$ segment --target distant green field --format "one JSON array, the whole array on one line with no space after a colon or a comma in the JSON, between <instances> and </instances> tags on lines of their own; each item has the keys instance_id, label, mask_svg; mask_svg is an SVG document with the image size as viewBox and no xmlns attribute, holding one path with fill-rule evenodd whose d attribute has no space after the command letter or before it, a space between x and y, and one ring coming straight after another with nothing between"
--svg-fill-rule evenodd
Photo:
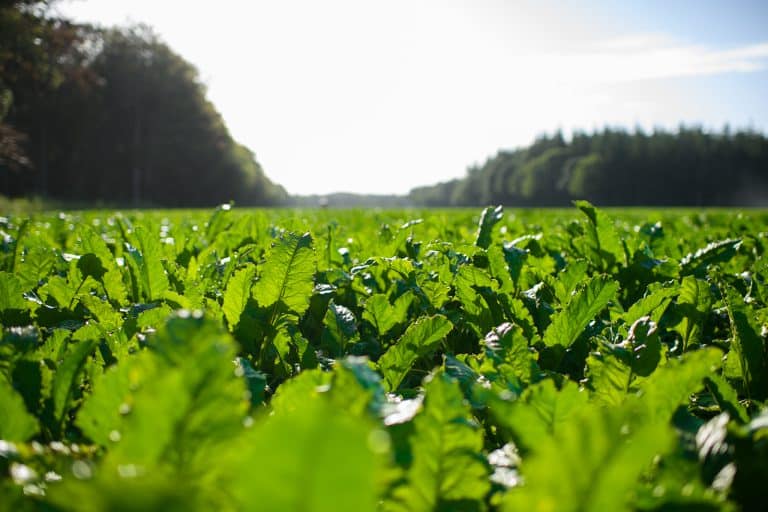
<instances>
[{"instance_id":1,"label":"distant green field","mask_svg":"<svg viewBox=\"0 0 768 512\"><path fill-rule=\"evenodd\" d=\"M288 210L248 209L56 212L0 217L0 510L63 510L466 511L763 510L768 479L768 283L768 212L763 210L599 210L583 201L566 210Z\"/></svg>"}]
</instances>

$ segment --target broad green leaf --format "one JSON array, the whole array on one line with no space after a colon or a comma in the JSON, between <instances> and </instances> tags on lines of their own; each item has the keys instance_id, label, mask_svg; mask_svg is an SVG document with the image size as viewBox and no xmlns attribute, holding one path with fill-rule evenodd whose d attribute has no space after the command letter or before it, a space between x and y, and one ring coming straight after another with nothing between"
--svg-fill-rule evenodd
<instances>
[{"instance_id":1,"label":"broad green leaf","mask_svg":"<svg viewBox=\"0 0 768 512\"><path fill-rule=\"evenodd\" d=\"M87 277L91 277L97 281L101 281L106 271L99 258L94 253L88 253L80 256L77 262L77 267L83 278Z\"/></svg>"},{"instance_id":2,"label":"broad green leaf","mask_svg":"<svg viewBox=\"0 0 768 512\"><path fill-rule=\"evenodd\" d=\"M98 322L101 328L105 331L104 334L113 333L120 329L123 323L123 318L121 314L113 309L110 304L92 295L82 295L80 300Z\"/></svg>"},{"instance_id":3,"label":"broad green leaf","mask_svg":"<svg viewBox=\"0 0 768 512\"><path fill-rule=\"evenodd\" d=\"M642 317L633 323L625 340L618 344L602 343L599 352L591 353L587 360L588 384L592 390L595 402L614 406L621 404L630 393L636 392L642 380L654 372L662 360L663 351L656 324L647 317Z\"/></svg>"},{"instance_id":4,"label":"broad green leaf","mask_svg":"<svg viewBox=\"0 0 768 512\"><path fill-rule=\"evenodd\" d=\"M12 442L25 442L32 436L38 432L38 426L36 418L29 413L26 408L22 398L5 379L1 374L0 377L0 440Z\"/></svg>"},{"instance_id":5,"label":"broad green leaf","mask_svg":"<svg viewBox=\"0 0 768 512\"><path fill-rule=\"evenodd\" d=\"M697 343L701 342L701 335L705 320L710 310L712 303L711 294L709 288L709 283L691 276L687 276L683 278L680 288L680 292L677 302L678 309L683 316L683 319L679 326L679 331L681 335L684 350L693 343Z\"/></svg>"},{"instance_id":6,"label":"broad green leaf","mask_svg":"<svg viewBox=\"0 0 768 512\"><path fill-rule=\"evenodd\" d=\"M596 402L614 405L622 403L628 393L636 391L636 384L653 373L661 362L663 351L656 324L647 317L642 317L633 323L625 340L618 344L602 343L599 352L592 353L588 358L587 363L589 377L588 381Z\"/></svg>"},{"instance_id":7,"label":"broad green leaf","mask_svg":"<svg viewBox=\"0 0 768 512\"><path fill-rule=\"evenodd\" d=\"M421 273L417 275L417 283L419 287L431 304L434 309L441 309L450 298L451 287L447 284L438 280L427 278L425 273Z\"/></svg>"},{"instance_id":8,"label":"broad green leaf","mask_svg":"<svg viewBox=\"0 0 768 512\"><path fill-rule=\"evenodd\" d=\"M704 277L708 266L715 263L721 263L729 261L735 255L737 250L743 242L739 239L727 239L710 243L693 253L686 255L680 262L680 275L687 275L692 274L697 277Z\"/></svg>"},{"instance_id":9,"label":"broad green leaf","mask_svg":"<svg viewBox=\"0 0 768 512\"><path fill-rule=\"evenodd\" d=\"M121 425L121 405L124 413L128 415L131 398L131 374L136 375L136 363L130 360L109 368L102 374L98 376L93 385L93 391L87 398L77 413L76 424L88 438L104 447L118 441L120 437L119 429Z\"/></svg>"},{"instance_id":10,"label":"broad green leaf","mask_svg":"<svg viewBox=\"0 0 768 512\"><path fill-rule=\"evenodd\" d=\"M227 227L231 224L232 210L231 204L220 204L215 210L206 224L206 236L209 241L213 242L219 234L225 231Z\"/></svg>"},{"instance_id":11,"label":"broad green leaf","mask_svg":"<svg viewBox=\"0 0 768 512\"><path fill-rule=\"evenodd\" d=\"M100 380L91 397L95 404L84 404L78 423L92 430L106 425L112 428L109 434L110 446L104 465L110 467L133 465L143 472L160 464L191 475L205 470L215 449L238 433L242 427L242 418L247 407L244 381L236 375L234 364L234 342L222 327L211 321L182 311L168 321L149 342L150 349L131 360L119 364L131 366L126 377L122 370ZM115 423L115 404L120 415L119 422ZM104 443L103 434L97 434L98 441Z\"/></svg>"},{"instance_id":12,"label":"broad green leaf","mask_svg":"<svg viewBox=\"0 0 768 512\"><path fill-rule=\"evenodd\" d=\"M517 290L521 287L520 281L524 266L528 258L528 251L515 246L514 242L503 244L502 248L504 257L506 263L511 277Z\"/></svg>"},{"instance_id":13,"label":"broad green leaf","mask_svg":"<svg viewBox=\"0 0 768 512\"><path fill-rule=\"evenodd\" d=\"M76 293L76 285L71 285L62 277L58 275L54 275L48 279L47 283L41 288L41 295L52 297L61 309L68 309L74 306Z\"/></svg>"},{"instance_id":14,"label":"broad green leaf","mask_svg":"<svg viewBox=\"0 0 768 512\"><path fill-rule=\"evenodd\" d=\"M228 477L226 481L241 510L256 509L268 511L292 511L321 512L352 511L377 511L377 464L375 451L386 450L386 434L381 431L372 432L370 426L364 421L317 400L306 402L294 410L277 413L272 417L261 419L248 435L227 469Z\"/></svg>"},{"instance_id":15,"label":"broad green leaf","mask_svg":"<svg viewBox=\"0 0 768 512\"><path fill-rule=\"evenodd\" d=\"M250 403L252 407L262 404L265 398L267 387L267 376L261 372L255 370L251 364L246 358L238 357L236 360L236 375L241 375L245 382L248 390Z\"/></svg>"},{"instance_id":16,"label":"broad green leaf","mask_svg":"<svg viewBox=\"0 0 768 512\"><path fill-rule=\"evenodd\" d=\"M587 277L588 263L586 260L576 260L571 262L559 273L548 281L554 289L556 298L560 304L565 305L569 303L578 287Z\"/></svg>"},{"instance_id":17,"label":"broad green leaf","mask_svg":"<svg viewBox=\"0 0 768 512\"><path fill-rule=\"evenodd\" d=\"M54 418L59 426L63 424L65 416L72 406L72 399L76 395L76 391L80 384L80 375L84 368L87 359L92 353L95 347L96 343L91 340L77 342L69 351L61 364L57 369L54 375L51 392L52 396Z\"/></svg>"},{"instance_id":18,"label":"broad green leaf","mask_svg":"<svg viewBox=\"0 0 768 512\"><path fill-rule=\"evenodd\" d=\"M627 402L628 407L633 408L637 417L649 421L667 421L672 415L678 406L687 402L691 394L704 388L704 379L716 373L722 362L722 354L720 350L710 347L694 351L690 351L679 358L671 359L664 365L659 367L649 378L645 379L638 385L639 393L629 398Z\"/></svg>"},{"instance_id":19,"label":"broad green leaf","mask_svg":"<svg viewBox=\"0 0 768 512\"><path fill-rule=\"evenodd\" d=\"M315 257L310 233L299 235L292 233L287 233L279 239L268 253L265 261L259 268L259 279L253 287L253 294L260 306L266 308L271 308L277 312L278 305L282 303L290 310L300 315L308 308L310 296L314 287Z\"/></svg>"},{"instance_id":20,"label":"broad green leaf","mask_svg":"<svg viewBox=\"0 0 768 512\"><path fill-rule=\"evenodd\" d=\"M650 467L653 457L670 452L675 436L669 422L675 409L702 386L703 379L716 368L720 361L719 350L708 349L692 352L660 369L645 381L640 392L631 396L621 406L605 407L592 404L582 408L571 421L563 423L563 428L548 442L539 442L533 455L523 462L524 485L511 490L504 498L502 510L631 510L632 497L641 477Z\"/></svg>"},{"instance_id":21,"label":"broad green leaf","mask_svg":"<svg viewBox=\"0 0 768 512\"><path fill-rule=\"evenodd\" d=\"M24 309L26 306L23 296L24 288L20 279L16 275L2 271L0 271L0 312L12 309Z\"/></svg>"},{"instance_id":22,"label":"broad green leaf","mask_svg":"<svg viewBox=\"0 0 768 512\"><path fill-rule=\"evenodd\" d=\"M172 313L172 309L166 304L162 304L156 307L142 311L136 318L136 325L141 329L155 329L163 325L165 321Z\"/></svg>"},{"instance_id":23,"label":"broad green leaf","mask_svg":"<svg viewBox=\"0 0 768 512\"><path fill-rule=\"evenodd\" d=\"M516 287L516 280L513 279L512 272L505 257L504 250L500 245L494 245L487 248L487 253L491 276L500 283L499 292L504 293L510 293L514 291Z\"/></svg>"},{"instance_id":24,"label":"broad green leaf","mask_svg":"<svg viewBox=\"0 0 768 512\"><path fill-rule=\"evenodd\" d=\"M421 357L432 351L441 340L452 330L453 326L447 318L441 315L436 315L429 317L423 317L411 324L405 332L391 348L379 359L378 364L390 391L396 390L415 362Z\"/></svg>"},{"instance_id":25,"label":"broad green leaf","mask_svg":"<svg viewBox=\"0 0 768 512\"><path fill-rule=\"evenodd\" d=\"M580 200L574 202L575 206L585 214L589 221L587 228L587 234L590 246L595 255L604 262L603 269L606 270L614 263L621 263L626 264L626 257L623 245L611 218L603 211L595 207L587 201Z\"/></svg>"},{"instance_id":26,"label":"broad green leaf","mask_svg":"<svg viewBox=\"0 0 768 512\"><path fill-rule=\"evenodd\" d=\"M631 326L642 317L649 316L651 320L657 323L669 305L673 297L677 295L680 291L677 286L673 286L658 289L649 293L631 306L622 317L627 325Z\"/></svg>"},{"instance_id":27,"label":"broad green leaf","mask_svg":"<svg viewBox=\"0 0 768 512\"><path fill-rule=\"evenodd\" d=\"M743 423L748 423L749 419L749 415L743 405L739 402L737 392L729 383L726 379L716 374L712 374L706 377L706 383L715 400L720 407L721 411L726 412L732 417L737 418Z\"/></svg>"},{"instance_id":28,"label":"broad green leaf","mask_svg":"<svg viewBox=\"0 0 768 512\"><path fill-rule=\"evenodd\" d=\"M54 253L51 249L44 247L33 247L24 254L24 258L18 266L19 270L15 275L21 280L23 288L27 291L36 287L40 281L46 279L54 266L56 259Z\"/></svg>"},{"instance_id":29,"label":"broad green leaf","mask_svg":"<svg viewBox=\"0 0 768 512\"><path fill-rule=\"evenodd\" d=\"M589 355L587 363L588 386L592 391L595 402L611 406L622 404L633 385L633 375L631 366L628 361L631 357L631 353L621 347L613 347L603 346L600 350Z\"/></svg>"},{"instance_id":30,"label":"broad green leaf","mask_svg":"<svg viewBox=\"0 0 768 512\"><path fill-rule=\"evenodd\" d=\"M412 512L440 510L460 510L469 503L477 502L483 499L490 487L488 466L479 455L483 447L483 432L470 415L470 410L456 381L440 371L425 383L424 409L413 420L414 432L410 439L413 460L405 476L405 482L394 488L382 505L385 511L407 511Z\"/></svg>"},{"instance_id":31,"label":"broad green leaf","mask_svg":"<svg viewBox=\"0 0 768 512\"><path fill-rule=\"evenodd\" d=\"M328 390L333 374L317 368L309 370L305 370L282 383L278 388L269 404L271 410L278 414L290 413L308 405L310 401L318 399L320 393Z\"/></svg>"},{"instance_id":32,"label":"broad green leaf","mask_svg":"<svg viewBox=\"0 0 768 512\"><path fill-rule=\"evenodd\" d=\"M138 246L128 248L127 252L129 256L128 260L131 264L134 272L138 277L143 297L148 302L162 299L169 286L168 278L162 264L163 255L158 236L149 232L142 226L137 226L134 233Z\"/></svg>"},{"instance_id":33,"label":"broad green leaf","mask_svg":"<svg viewBox=\"0 0 768 512\"><path fill-rule=\"evenodd\" d=\"M115 258L103 238L90 227L84 226L79 232L80 239L79 242L81 254L86 254L91 253L97 256L103 266L109 270L116 267Z\"/></svg>"},{"instance_id":34,"label":"broad green leaf","mask_svg":"<svg viewBox=\"0 0 768 512\"><path fill-rule=\"evenodd\" d=\"M96 255L99 259L106 271L101 280L109 299L123 305L127 300L127 291L123 279L122 273L115 260L114 256L101 236L99 235L89 227L85 227L80 233L80 245L84 254L91 253Z\"/></svg>"},{"instance_id":35,"label":"broad green leaf","mask_svg":"<svg viewBox=\"0 0 768 512\"><path fill-rule=\"evenodd\" d=\"M539 447L551 442L551 438L568 425L587 403L589 395L574 383L566 380L561 389L557 389L554 382L549 378L527 388L520 398L512 402L501 399L493 400L491 404L491 412L500 424L515 434L517 441L527 449L535 452Z\"/></svg>"},{"instance_id":36,"label":"broad green leaf","mask_svg":"<svg viewBox=\"0 0 768 512\"><path fill-rule=\"evenodd\" d=\"M363 318L371 323L377 330L379 336L385 336L393 327L406 321L409 308L414 299L414 295L412 291L407 291L395 300L394 304L390 304L388 297L383 294L377 294L373 295L366 300Z\"/></svg>"},{"instance_id":37,"label":"broad green leaf","mask_svg":"<svg viewBox=\"0 0 768 512\"><path fill-rule=\"evenodd\" d=\"M484 249L488 249L492 240L493 227L503 218L503 207L500 205L495 207L488 207L483 210L479 222L475 245Z\"/></svg>"},{"instance_id":38,"label":"broad green leaf","mask_svg":"<svg viewBox=\"0 0 768 512\"><path fill-rule=\"evenodd\" d=\"M650 422L634 425L625 410L591 406L581 410L577 419L564 423L554 438L537 445L534 454L523 462L522 469L524 485L511 489L503 499L501 511L535 510L540 511L613 511L632 510L632 496L641 476L649 469L654 457L667 452L672 448L674 433L665 422Z\"/></svg>"},{"instance_id":39,"label":"broad green leaf","mask_svg":"<svg viewBox=\"0 0 768 512\"><path fill-rule=\"evenodd\" d=\"M721 290L730 321L732 338L731 345L731 352L737 355L740 365L744 383L751 398L761 400L768 397L768 369L766 365L765 345L759 329L754 325L754 321L750 318L751 312L740 293L728 285L722 285Z\"/></svg>"},{"instance_id":40,"label":"broad green leaf","mask_svg":"<svg viewBox=\"0 0 768 512\"><path fill-rule=\"evenodd\" d=\"M477 291L476 287L493 287L493 282L489 274L483 269L478 268L472 265L462 265L458 270L455 276L454 282L455 290L455 298L460 301L464 310L471 315L480 315L483 311L487 310L487 305Z\"/></svg>"},{"instance_id":41,"label":"broad green leaf","mask_svg":"<svg viewBox=\"0 0 768 512\"><path fill-rule=\"evenodd\" d=\"M495 328L486 335L483 342L486 348L486 352L493 360L496 368L502 377L509 381L518 380L526 385L534 379L537 370L535 360L521 326L507 322Z\"/></svg>"},{"instance_id":42,"label":"broad green leaf","mask_svg":"<svg viewBox=\"0 0 768 512\"><path fill-rule=\"evenodd\" d=\"M251 291L256 274L256 267L248 263L245 267L235 272L229 280L226 287L223 300L222 310L227 321L228 327L231 333L240 321L241 316L251 295Z\"/></svg>"},{"instance_id":43,"label":"broad green leaf","mask_svg":"<svg viewBox=\"0 0 768 512\"><path fill-rule=\"evenodd\" d=\"M586 284L571 300L564 308L553 316L552 321L544 333L543 340L544 344L548 346L560 345L567 347L573 344L594 317L603 310L614 297L619 287L618 283L603 274L592 278Z\"/></svg>"},{"instance_id":44,"label":"broad green leaf","mask_svg":"<svg viewBox=\"0 0 768 512\"><path fill-rule=\"evenodd\" d=\"M324 327L321 337L321 346L328 350L331 356L338 357L344 354L347 345L357 332L357 327L356 320L353 313L349 309L344 306L335 304L333 300L330 301L323 323Z\"/></svg>"},{"instance_id":45,"label":"broad green leaf","mask_svg":"<svg viewBox=\"0 0 768 512\"><path fill-rule=\"evenodd\" d=\"M634 322L630 328L627 338L623 344L626 347L631 351L631 357L630 364L633 374L642 377L647 377L653 373L661 362L663 350L656 323L651 320L650 317L642 317Z\"/></svg>"}]
</instances>

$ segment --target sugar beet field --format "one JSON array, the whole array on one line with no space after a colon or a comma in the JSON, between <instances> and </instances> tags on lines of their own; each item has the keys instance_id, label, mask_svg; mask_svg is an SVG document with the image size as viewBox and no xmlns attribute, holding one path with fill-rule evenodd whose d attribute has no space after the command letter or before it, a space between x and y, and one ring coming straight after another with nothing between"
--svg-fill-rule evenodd
<instances>
[{"instance_id":1,"label":"sugar beet field","mask_svg":"<svg viewBox=\"0 0 768 512\"><path fill-rule=\"evenodd\" d=\"M298 211L221 208L207 211L70 212L0 217L0 510L93 511L199 510L326 511L474 511L765 510L768 479L768 254L768 212L756 210L601 210L579 201L569 210Z\"/></svg>"}]
</instances>

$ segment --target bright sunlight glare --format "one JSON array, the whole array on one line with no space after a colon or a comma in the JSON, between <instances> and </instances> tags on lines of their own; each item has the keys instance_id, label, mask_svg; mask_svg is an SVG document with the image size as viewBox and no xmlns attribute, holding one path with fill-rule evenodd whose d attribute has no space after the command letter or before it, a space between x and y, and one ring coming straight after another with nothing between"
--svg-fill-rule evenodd
<instances>
[{"instance_id":1,"label":"bright sunlight glare","mask_svg":"<svg viewBox=\"0 0 768 512\"><path fill-rule=\"evenodd\" d=\"M582 3L487 0L468 2L430 0L377 3L352 0L257 2L222 0L213 8L208 2L87 0L62 3L57 9L76 20L108 25L147 22L176 51L197 66L212 101L223 116L234 138L253 149L268 176L294 194L321 194L339 191L366 193L406 193L411 188L463 176L468 165L477 164L500 149L526 145L543 132L599 129L606 125L648 129L694 123L718 129L728 122L737 127L765 129L768 111L764 100L757 108L749 99L762 97L753 80L744 86L740 77L752 75L765 86L768 60L768 36L739 44L633 26L595 1Z\"/></svg>"}]
</instances>

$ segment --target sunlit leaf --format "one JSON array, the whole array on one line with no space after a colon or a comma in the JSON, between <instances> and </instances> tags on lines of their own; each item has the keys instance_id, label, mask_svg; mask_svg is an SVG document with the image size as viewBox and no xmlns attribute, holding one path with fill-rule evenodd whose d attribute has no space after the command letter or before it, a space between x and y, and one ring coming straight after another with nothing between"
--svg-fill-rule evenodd
<instances>
[{"instance_id":1,"label":"sunlit leaf","mask_svg":"<svg viewBox=\"0 0 768 512\"><path fill-rule=\"evenodd\" d=\"M312 244L312 238L309 233L302 235L287 233L277 240L269 253L265 262L259 269L259 279L253 287L253 293L260 306L266 308L275 308L281 303L290 310L301 315L308 308L310 296L314 286L315 256Z\"/></svg>"},{"instance_id":2,"label":"sunlit leaf","mask_svg":"<svg viewBox=\"0 0 768 512\"><path fill-rule=\"evenodd\" d=\"M411 324L406 331L390 349L379 359L378 363L389 389L396 390L415 362L421 357L434 350L436 346L453 328L451 322L445 317L441 315L437 315L430 317L424 317Z\"/></svg>"},{"instance_id":3,"label":"sunlit leaf","mask_svg":"<svg viewBox=\"0 0 768 512\"><path fill-rule=\"evenodd\" d=\"M562 310L554 315L551 323L543 335L543 342L548 346L561 345L566 348L573 343L597 314L601 312L614 297L619 287L618 283L603 274L592 278L571 300Z\"/></svg>"},{"instance_id":4,"label":"sunlit leaf","mask_svg":"<svg viewBox=\"0 0 768 512\"><path fill-rule=\"evenodd\" d=\"M414 432L410 440L413 460L406 474L404 483L395 487L384 503L384 510L396 511L460 510L468 506L478 507L477 501L482 499L490 487L489 470L484 460L479 455L483 442L482 431L472 419L457 382L443 373L437 373L425 384L425 399L423 409L414 419Z\"/></svg>"}]
</instances>

